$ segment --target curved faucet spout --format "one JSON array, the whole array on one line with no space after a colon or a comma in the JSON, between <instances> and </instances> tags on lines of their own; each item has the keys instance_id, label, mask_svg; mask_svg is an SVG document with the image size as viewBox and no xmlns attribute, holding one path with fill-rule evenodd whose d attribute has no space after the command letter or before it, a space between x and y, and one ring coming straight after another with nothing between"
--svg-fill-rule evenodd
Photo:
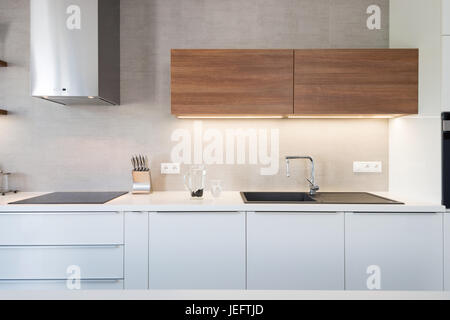
<instances>
[{"instance_id":1,"label":"curved faucet spout","mask_svg":"<svg viewBox=\"0 0 450 320\"><path fill-rule=\"evenodd\" d=\"M319 186L315 184L315 166L313 158L309 156L287 156L285 157L286 163L286 176L290 178L290 160L303 159L310 160L311 164L311 177L310 179L306 179L310 184L310 195L315 195L318 190L319 190Z\"/></svg>"}]
</instances>

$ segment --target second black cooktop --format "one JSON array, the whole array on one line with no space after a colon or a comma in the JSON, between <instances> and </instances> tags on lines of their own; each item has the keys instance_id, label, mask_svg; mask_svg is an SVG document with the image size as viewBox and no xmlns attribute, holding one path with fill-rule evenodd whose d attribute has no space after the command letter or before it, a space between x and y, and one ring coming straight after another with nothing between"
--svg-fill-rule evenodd
<instances>
[{"instance_id":1,"label":"second black cooktop","mask_svg":"<svg viewBox=\"0 0 450 320\"><path fill-rule=\"evenodd\" d=\"M22 200L9 203L10 204L103 204L129 192L119 191L121 192L56 192Z\"/></svg>"}]
</instances>

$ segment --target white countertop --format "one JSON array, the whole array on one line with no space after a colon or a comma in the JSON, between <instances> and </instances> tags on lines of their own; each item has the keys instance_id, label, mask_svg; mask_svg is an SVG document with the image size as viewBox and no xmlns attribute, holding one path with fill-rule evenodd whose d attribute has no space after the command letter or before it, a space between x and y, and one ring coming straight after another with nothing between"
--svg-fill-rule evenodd
<instances>
[{"instance_id":1,"label":"white countertop","mask_svg":"<svg viewBox=\"0 0 450 320\"><path fill-rule=\"evenodd\" d=\"M388 193L373 193L377 195L406 203L404 205L392 204L244 204L239 192L223 192L219 198L213 198L208 191L203 200L192 200L187 191L162 191L144 195L138 195L126 194L105 204L59 205L11 205L7 203L41 195L48 192L30 193L25 192L0 196L0 213L21 212L29 212L94 211L156 211L160 212L183 211L269 211L334 212L432 212L446 212L445 207L436 203L421 203L398 197Z\"/></svg>"},{"instance_id":2,"label":"white countertop","mask_svg":"<svg viewBox=\"0 0 450 320\"><path fill-rule=\"evenodd\" d=\"M19 299L32 300L146 300L254 300L263 301L257 304L264 304L263 300L450 300L450 292L446 291L337 291L312 290L310 291L288 290L108 290L90 290L44 291L14 291L6 290L0 292L0 300L15 300Z\"/></svg>"}]
</instances>

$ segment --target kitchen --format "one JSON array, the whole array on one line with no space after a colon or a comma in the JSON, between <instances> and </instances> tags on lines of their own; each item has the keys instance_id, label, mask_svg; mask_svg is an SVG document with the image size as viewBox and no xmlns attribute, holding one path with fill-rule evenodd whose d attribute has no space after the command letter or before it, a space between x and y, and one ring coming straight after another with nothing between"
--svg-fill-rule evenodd
<instances>
[{"instance_id":1,"label":"kitchen","mask_svg":"<svg viewBox=\"0 0 450 320\"><path fill-rule=\"evenodd\" d=\"M0 4L0 60L5 61L0 70L0 129L0 170L4 170L0 208L0 281L0 291L90 289L169 290L272 290L399 291L434 291L444 295L450 287L450 230L445 204L445 143L441 113L450 110L448 43L450 20L449 0L263 0L230 1L2 0Z\"/></svg>"}]
</instances>

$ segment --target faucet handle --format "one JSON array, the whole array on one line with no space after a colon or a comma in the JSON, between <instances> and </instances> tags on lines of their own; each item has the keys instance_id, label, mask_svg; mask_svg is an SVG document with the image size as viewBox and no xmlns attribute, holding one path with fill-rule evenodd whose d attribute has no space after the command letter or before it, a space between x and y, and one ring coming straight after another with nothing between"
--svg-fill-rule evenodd
<instances>
[{"instance_id":1,"label":"faucet handle","mask_svg":"<svg viewBox=\"0 0 450 320\"><path fill-rule=\"evenodd\" d=\"M319 186L314 184L315 183L312 183L310 179L306 178L306 180L310 183L311 189L312 190L317 191L319 190Z\"/></svg>"}]
</instances>

